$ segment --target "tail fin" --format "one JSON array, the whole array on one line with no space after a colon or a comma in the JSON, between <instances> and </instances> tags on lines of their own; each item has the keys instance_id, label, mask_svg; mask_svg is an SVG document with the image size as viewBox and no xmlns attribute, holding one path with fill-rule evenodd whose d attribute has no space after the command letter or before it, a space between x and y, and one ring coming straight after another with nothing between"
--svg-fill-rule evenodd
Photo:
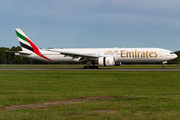
<instances>
[{"instance_id":1,"label":"tail fin","mask_svg":"<svg viewBox=\"0 0 180 120\"><path fill-rule=\"evenodd\" d=\"M27 37L21 29L15 29L15 31L17 35L19 41L22 49L24 51L29 51L34 52L34 49L38 49L37 46L35 46L33 42Z\"/></svg>"},{"instance_id":2,"label":"tail fin","mask_svg":"<svg viewBox=\"0 0 180 120\"><path fill-rule=\"evenodd\" d=\"M36 45L27 37L21 29L15 29L15 31L17 35L19 41L22 49L23 51L27 51L32 53L32 52L43 58L47 60L51 60L50 59L41 54L41 53Z\"/></svg>"}]
</instances>

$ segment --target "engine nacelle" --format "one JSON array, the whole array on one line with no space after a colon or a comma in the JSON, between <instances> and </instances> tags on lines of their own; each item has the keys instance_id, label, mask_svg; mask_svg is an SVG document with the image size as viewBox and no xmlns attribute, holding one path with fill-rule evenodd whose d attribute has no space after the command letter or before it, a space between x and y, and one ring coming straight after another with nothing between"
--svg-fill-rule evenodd
<instances>
[{"instance_id":1,"label":"engine nacelle","mask_svg":"<svg viewBox=\"0 0 180 120\"><path fill-rule=\"evenodd\" d=\"M115 58L113 57L100 57L98 60L99 67L100 66L115 66Z\"/></svg>"}]
</instances>

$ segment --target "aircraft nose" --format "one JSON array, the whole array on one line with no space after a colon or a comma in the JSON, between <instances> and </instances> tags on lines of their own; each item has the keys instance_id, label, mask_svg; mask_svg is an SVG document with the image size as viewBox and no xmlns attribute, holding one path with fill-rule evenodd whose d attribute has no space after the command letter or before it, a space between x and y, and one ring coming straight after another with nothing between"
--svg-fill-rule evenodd
<instances>
[{"instance_id":1,"label":"aircraft nose","mask_svg":"<svg viewBox=\"0 0 180 120\"><path fill-rule=\"evenodd\" d=\"M175 54L175 56L174 54L175 58L179 57Z\"/></svg>"}]
</instances>

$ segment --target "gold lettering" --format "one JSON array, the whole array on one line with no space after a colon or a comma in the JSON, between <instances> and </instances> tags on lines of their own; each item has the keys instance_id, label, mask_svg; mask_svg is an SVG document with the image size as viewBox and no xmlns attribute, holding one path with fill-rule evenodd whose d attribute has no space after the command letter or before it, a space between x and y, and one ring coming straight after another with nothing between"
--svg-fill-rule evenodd
<instances>
[{"instance_id":1,"label":"gold lettering","mask_svg":"<svg viewBox=\"0 0 180 120\"><path fill-rule=\"evenodd\" d=\"M112 53L112 51L108 51L108 53Z\"/></svg>"},{"instance_id":2,"label":"gold lettering","mask_svg":"<svg viewBox=\"0 0 180 120\"><path fill-rule=\"evenodd\" d=\"M118 50L114 51L112 52L114 53L118 53Z\"/></svg>"},{"instance_id":3,"label":"gold lettering","mask_svg":"<svg viewBox=\"0 0 180 120\"><path fill-rule=\"evenodd\" d=\"M148 57L148 55L149 51L146 51L146 57Z\"/></svg>"},{"instance_id":4,"label":"gold lettering","mask_svg":"<svg viewBox=\"0 0 180 120\"><path fill-rule=\"evenodd\" d=\"M158 55L157 56L157 51L154 52L155 56L153 57L157 57Z\"/></svg>"},{"instance_id":5,"label":"gold lettering","mask_svg":"<svg viewBox=\"0 0 180 120\"><path fill-rule=\"evenodd\" d=\"M135 57L137 57L137 50L135 50Z\"/></svg>"},{"instance_id":6,"label":"gold lettering","mask_svg":"<svg viewBox=\"0 0 180 120\"><path fill-rule=\"evenodd\" d=\"M149 53L149 57L153 57L152 54L153 56L153 52L151 50Z\"/></svg>"},{"instance_id":7,"label":"gold lettering","mask_svg":"<svg viewBox=\"0 0 180 120\"><path fill-rule=\"evenodd\" d=\"M122 55L125 54L125 50L121 50L121 57L126 57Z\"/></svg>"},{"instance_id":8,"label":"gold lettering","mask_svg":"<svg viewBox=\"0 0 180 120\"><path fill-rule=\"evenodd\" d=\"M157 57L158 55L157 51L137 51L139 50L132 51L120 50L121 56L122 58L129 57L143 57L141 58L150 57ZM118 50L114 50L116 51L108 51L108 53L118 53Z\"/></svg>"},{"instance_id":9,"label":"gold lettering","mask_svg":"<svg viewBox=\"0 0 180 120\"><path fill-rule=\"evenodd\" d=\"M126 57L132 57L130 56L134 57L134 52L129 52L131 51L127 52L126 53Z\"/></svg>"},{"instance_id":10,"label":"gold lettering","mask_svg":"<svg viewBox=\"0 0 180 120\"><path fill-rule=\"evenodd\" d=\"M141 57L145 57L146 55L146 54L143 50L141 56Z\"/></svg>"}]
</instances>

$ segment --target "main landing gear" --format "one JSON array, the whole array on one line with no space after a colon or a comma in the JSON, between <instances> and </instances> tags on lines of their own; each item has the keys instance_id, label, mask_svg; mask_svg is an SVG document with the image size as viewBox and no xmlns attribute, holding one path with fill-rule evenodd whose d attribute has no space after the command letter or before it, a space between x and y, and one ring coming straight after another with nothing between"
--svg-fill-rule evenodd
<instances>
[{"instance_id":1,"label":"main landing gear","mask_svg":"<svg viewBox=\"0 0 180 120\"><path fill-rule=\"evenodd\" d=\"M83 66L83 69L98 69L100 67L96 66Z\"/></svg>"},{"instance_id":2,"label":"main landing gear","mask_svg":"<svg viewBox=\"0 0 180 120\"><path fill-rule=\"evenodd\" d=\"M100 66L95 66L95 62L89 61L87 61L87 66L83 66L83 69L98 69L99 67Z\"/></svg>"}]
</instances>

